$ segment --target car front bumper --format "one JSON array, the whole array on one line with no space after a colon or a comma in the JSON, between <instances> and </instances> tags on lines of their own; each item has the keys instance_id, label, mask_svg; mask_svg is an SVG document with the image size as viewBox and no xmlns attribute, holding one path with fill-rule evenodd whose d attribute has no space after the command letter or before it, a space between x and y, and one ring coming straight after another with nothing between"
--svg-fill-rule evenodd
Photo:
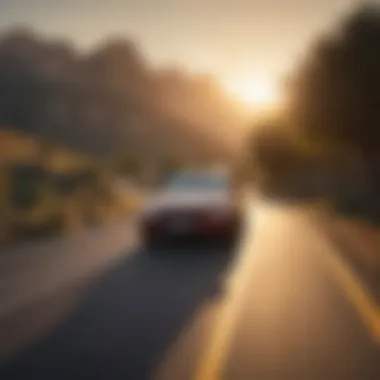
<instances>
[{"instance_id":1,"label":"car front bumper","mask_svg":"<svg viewBox=\"0 0 380 380\"><path fill-rule=\"evenodd\" d=\"M143 240L150 242L170 242L193 243L207 241L229 241L232 239L236 238L239 232L239 227L238 223L230 223L212 227L198 226L182 230L173 230L169 228L165 228L164 226L143 226L142 230Z\"/></svg>"}]
</instances>

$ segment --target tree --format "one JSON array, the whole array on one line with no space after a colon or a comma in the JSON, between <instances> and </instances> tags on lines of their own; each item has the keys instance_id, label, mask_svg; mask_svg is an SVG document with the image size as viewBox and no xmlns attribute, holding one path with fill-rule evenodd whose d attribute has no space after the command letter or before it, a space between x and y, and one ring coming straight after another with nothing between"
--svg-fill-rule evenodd
<instances>
[{"instance_id":1,"label":"tree","mask_svg":"<svg viewBox=\"0 0 380 380\"><path fill-rule=\"evenodd\" d=\"M370 5L358 8L331 33L317 41L293 77L289 93L289 104L288 115L295 133L304 145L319 146L320 155L319 159L320 163L326 151L336 152L336 159L330 161L330 168L335 176L334 192L329 194L341 212L357 213L375 220L374 215L380 215L380 143L380 5ZM351 162L349 168L345 163L341 167L342 162ZM359 172L355 167L360 168Z\"/></svg>"},{"instance_id":2,"label":"tree","mask_svg":"<svg viewBox=\"0 0 380 380\"><path fill-rule=\"evenodd\" d=\"M379 148L380 128L380 6L367 6L357 10L344 21L336 31L318 41L302 64L294 78L290 99L290 105L289 113L292 120L308 138L321 140L331 145L346 146L369 156L376 154Z\"/></svg>"},{"instance_id":3,"label":"tree","mask_svg":"<svg viewBox=\"0 0 380 380\"><path fill-rule=\"evenodd\" d=\"M304 145L299 142L299 138L283 119L278 119L254 125L248 151L248 164L246 164L248 179L252 181L258 191L262 194L273 199L295 202L306 202L317 199L324 198L332 193L336 187L334 172L334 164L342 166L341 161L337 161L337 155L333 152L326 152L322 156L319 150L305 149Z\"/></svg>"},{"instance_id":4,"label":"tree","mask_svg":"<svg viewBox=\"0 0 380 380\"><path fill-rule=\"evenodd\" d=\"M289 182L297 167L301 162L296 156L295 148L291 143L286 130L281 125L268 123L262 123L254 126L249 146L249 150L251 165L250 164L251 175L256 186L259 190L267 195L272 195L282 193Z\"/></svg>"}]
</instances>

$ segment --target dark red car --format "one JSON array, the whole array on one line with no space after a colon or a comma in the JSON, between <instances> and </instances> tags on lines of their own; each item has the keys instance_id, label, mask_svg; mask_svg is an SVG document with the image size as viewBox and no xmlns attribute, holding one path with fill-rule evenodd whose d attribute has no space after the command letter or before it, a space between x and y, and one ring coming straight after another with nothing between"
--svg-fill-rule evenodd
<instances>
[{"instance_id":1,"label":"dark red car","mask_svg":"<svg viewBox=\"0 0 380 380\"><path fill-rule=\"evenodd\" d=\"M141 215L141 232L144 243L148 246L156 246L160 243L174 241L184 241L222 240L227 239L231 242L238 234L240 223L240 217L229 180L228 174L222 170L186 170L174 174L168 181L147 203Z\"/></svg>"}]
</instances>

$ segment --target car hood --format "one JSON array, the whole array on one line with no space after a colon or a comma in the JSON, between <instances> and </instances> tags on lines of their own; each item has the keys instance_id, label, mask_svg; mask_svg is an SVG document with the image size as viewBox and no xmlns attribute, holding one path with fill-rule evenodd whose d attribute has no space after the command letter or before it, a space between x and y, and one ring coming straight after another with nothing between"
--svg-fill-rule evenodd
<instances>
[{"instance_id":1,"label":"car hood","mask_svg":"<svg viewBox=\"0 0 380 380\"><path fill-rule=\"evenodd\" d=\"M163 192L152 197L146 204L145 211L150 212L155 212L163 210L180 209L204 209L217 208L217 209L229 207L230 203L229 197L227 193L203 192Z\"/></svg>"}]
</instances>

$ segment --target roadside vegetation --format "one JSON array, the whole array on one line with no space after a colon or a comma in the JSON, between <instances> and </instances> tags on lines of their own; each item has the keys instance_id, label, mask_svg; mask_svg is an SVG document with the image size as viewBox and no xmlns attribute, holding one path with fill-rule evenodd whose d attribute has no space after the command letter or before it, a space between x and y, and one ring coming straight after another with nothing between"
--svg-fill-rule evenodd
<instances>
[{"instance_id":1,"label":"roadside vegetation","mask_svg":"<svg viewBox=\"0 0 380 380\"><path fill-rule=\"evenodd\" d=\"M0 241L4 244L17 242L21 240L75 232L90 226L103 224L119 220L135 210L138 206L139 198L136 192L132 193L131 189L117 186L118 181L125 181L134 178L138 180L138 172L136 168L127 170L113 160L96 158L61 148L51 143L27 136L23 134L5 130L0 133L0 178L1 236Z\"/></svg>"},{"instance_id":2,"label":"roadside vegetation","mask_svg":"<svg viewBox=\"0 0 380 380\"><path fill-rule=\"evenodd\" d=\"M286 90L286 101L283 109L270 120L266 120L255 125L248 151L250 163L250 171L256 185L262 194L273 199L302 203L311 202L328 205L328 209L345 217L368 220L374 223L380 223L380 42L380 6L368 6L358 9L344 20L338 27L316 41L290 77Z\"/></svg>"},{"instance_id":3,"label":"roadside vegetation","mask_svg":"<svg viewBox=\"0 0 380 380\"><path fill-rule=\"evenodd\" d=\"M286 83L284 107L269 119L255 123L247 150L248 161L246 173L260 194L272 201L305 206L313 212L315 221L337 247L347 263L359 274L376 296L380 294L379 276L380 264L380 107L380 8L377 4L359 8L343 20L341 24L315 42Z\"/></svg>"}]
</instances>

